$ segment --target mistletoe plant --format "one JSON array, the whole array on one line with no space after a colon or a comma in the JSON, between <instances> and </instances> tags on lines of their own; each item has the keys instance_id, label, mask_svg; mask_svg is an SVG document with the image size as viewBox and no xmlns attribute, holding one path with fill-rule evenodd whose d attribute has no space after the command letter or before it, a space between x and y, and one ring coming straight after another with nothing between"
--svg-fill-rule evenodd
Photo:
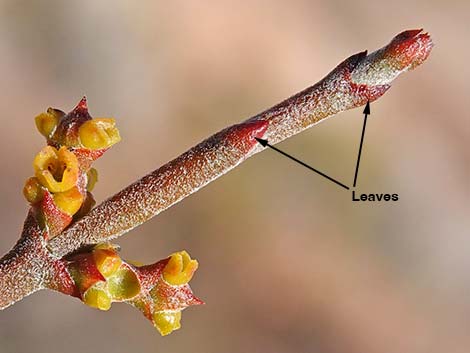
<instances>
[{"instance_id":1,"label":"mistletoe plant","mask_svg":"<svg viewBox=\"0 0 470 353\"><path fill-rule=\"evenodd\" d=\"M400 74L418 66L428 57L433 45L429 35L419 30L409 30L399 34L386 46L368 55L365 51L352 56L340 64L321 81L273 107L241 123L224 129L163 166L132 184L96 207L92 192L99 175L91 164L121 139L114 118L91 118L84 97L70 113L51 108L35 117L37 129L46 139L46 145L33 159L34 176L26 180L23 193L30 206L20 239L11 251L0 260L0 310L34 292L43 289L51 289L77 298L87 305L102 310L108 310L113 302L127 302L142 312L163 336L180 327L181 311L189 306L202 304L188 284L199 264L185 251L175 252L167 258L150 265L141 266L122 259L119 255L119 247L109 242L161 212L230 170L264 148L255 139L265 139L274 144L294 135L336 113L363 105L380 97L389 89L393 80Z\"/></svg>"}]
</instances>

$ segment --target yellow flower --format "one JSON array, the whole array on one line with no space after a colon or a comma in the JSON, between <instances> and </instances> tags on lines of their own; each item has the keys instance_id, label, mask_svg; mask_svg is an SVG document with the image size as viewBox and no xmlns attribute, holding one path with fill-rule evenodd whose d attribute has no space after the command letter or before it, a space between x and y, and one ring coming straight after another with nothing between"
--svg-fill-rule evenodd
<instances>
[{"instance_id":1,"label":"yellow flower","mask_svg":"<svg viewBox=\"0 0 470 353\"><path fill-rule=\"evenodd\" d=\"M114 249L111 244L105 244L98 248L93 249L93 257L97 268L103 276L107 278L111 276L118 270L122 263L122 260ZM104 245L109 245L105 248Z\"/></svg>"},{"instance_id":2,"label":"yellow flower","mask_svg":"<svg viewBox=\"0 0 470 353\"><path fill-rule=\"evenodd\" d=\"M118 250L117 246L110 243L101 243L94 247L93 254L93 259L96 266L100 273L105 277L106 281L105 289L112 300L119 301L127 300L137 295L141 291L140 283L136 275L128 266L124 265L122 260L117 252Z\"/></svg>"},{"instance_id":3,"label":"yellow flower","mask_svg":"<svg viewBox=\"0 0 470 353\"><path fill-rule=\"evenodd\" d=\"M153 319L154 325L163 337L164 336L170 334L171 332L180 328L181 326L180 322L181 320L181 313L180 309L175 311L160 311L153 313Z\"/></svg>"},{"instance_id":4,"label":"yellow flower","mask_svg":"<svg viewBox=\"0 0 470 353\"><path fill-rule=\"evenodd\" d=\"M58 124L60 117L65 114L59 110L53 109L54 108L49 108L46 113L42 113L35 117L35 122L38 130L41 134L49 139L54 132Z\"/></svg>"},{"instance_id":5,"label":"yellow flower","mask_svg":"<svg viewBox=\"0 0 470 353\"><path fill-rule=\"evenodd\" d=\"M109 310L111 306L112 302L110 297L105 290L101 288L96 284L88 289L83 295L83 301L86 305L102 310Z\"/></svg>"},{"instance_id":6,"label":"yellow flower","mask_svg":"<svg viewBox=\"0 0 470 353\"><path fill-rule=\"evenodd\" d=\"M82 194L81 194L76 186L71 189L63 192L53 194L54 203L60 210L66 213L71 216L75 214L80 208L83 202L84 198Z\"/></svg>"},{"instance_id":7,"label":"yellow flower","mask_svg":"<svg viewBox=\"0 0 470 353\"><path fill-rule=\"evenodd\" d=\"M43 190L41 184L40 184L38 179L34 177L33 177L26 179L25 185L23 189L23 193L28 202L32 204L34 204L42 200L43 196Z\"/></svg>"},{"instance_id":8,"label":"yellow flower","mask_svg":"<svg viewBox=\"0 0 470 353\"><path fill-rule=\"evenodd\" d=\"M120 137L119 130L115 126L115 120L111 118L97 118L95 119L89 120L82 124L79 129L79 135L81 144L86 148L93 150L108 148L120 141Z\"/></svg>"},{"instance_id":9,"label":"yellow flower","mask_svg":"<svg viewBox=\"0 0 470 353\"><path fill-rule=\"evenodd\" d=\"M168 284L177 285L182 285L188 283L191 279L198 266L198 262L196 260L192 260L189 255L186 251L180 251L172 254L168 262L163 270L163 277Z\"/></svg>"},{"instance_id":10,"label":"yellow flower","mask_svg":"<svg viewBox=\"0 0 470 353\"><path fill-rule=\"evenodd\" d=\"M64 146L58 150L51 146L46 146L35 157L33 165L35 171L35 175L42 185L46 187L50 191L54 193L67 191L75 186L78 178L79 169L77 157Z\"/></svg>"},{"instance_id":11,"label":"yellow flower","mask_svg":"<svg viewBox=\"0 0 470 353\"><path fill-rule=\"evenodd\" d=\"M109 293L113 300L118 301L128 300L136 296L140 293L141 288L139 280L134 272L125 266L121 266L113 275L107 278L107 288Z\"/></svg>"}]
</instances>

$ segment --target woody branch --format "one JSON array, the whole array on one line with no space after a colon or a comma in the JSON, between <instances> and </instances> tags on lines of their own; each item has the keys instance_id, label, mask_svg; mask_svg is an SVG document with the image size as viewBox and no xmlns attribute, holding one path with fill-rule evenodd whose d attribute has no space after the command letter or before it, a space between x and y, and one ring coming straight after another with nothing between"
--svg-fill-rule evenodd
<instances>
[{"instance_id":1,"label":"woody branch","mask_svg":"<svg viewBox=\"0 0 470 353\"><path fill-rule=\"evenodd\" d=\"M36 224L28 216L22 237L12 251L0 260L0 308L4 308L37 290L47 287L67 292L65 288L55 288L47 267L61 266L61 259L83 247L108 241L121 235L158 214L232 169L251 156L263 150L255 138L268 139L271 144L275 144L308 128L339 112L358 107L383 95L390 87L393 80L399 75L418 66L428 57L433 45L430 36L420 30L411 30L400 33L386 46L370 54L361 52L346 59L318 83L269 109L243 122L224 129L186 152L179 157L135 182L73 222L45 242ZM140 278L145 275L126 263L125 268L130 269ZM109 249L96 249L96 253L113 252ZM41 249L42 256L37 255L37 249ZM162 272L163 262L158 271ZM118 256L113 253L110 259ZM61 285L67 287L62 280ZM86 191L81 193L86 196Z\"/></svg>"}]
</instances>

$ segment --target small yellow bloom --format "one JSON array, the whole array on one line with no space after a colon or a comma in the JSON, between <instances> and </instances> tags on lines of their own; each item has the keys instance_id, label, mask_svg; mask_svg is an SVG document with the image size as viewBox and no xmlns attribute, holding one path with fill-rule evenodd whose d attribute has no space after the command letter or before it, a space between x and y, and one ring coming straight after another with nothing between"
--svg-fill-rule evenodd
<instances>
[{"instance_id":1,"label":"small yellow bloom","mask_svg":"<svg viewBox=\"0 0 470 353\"><path fill-rule=\"evenodd\" d=\"M121 266L113 275L107 278L107 285L108 291L112 298L117 301L129 300L139 294L141 289L139 280L134 272L128 268Z\"/></svg>"},{"instance_id":2,"label":"small yellow bloom","mask_svg":"<svg viewBox=\"0 0 470 353\"><path fill-rule=\"evenodd\" d=\"M93 250L93 256L96 266L102 275L107 278L114 274L118 270L122 263L122 260L113 248L109 247L110 248L101 248Z\"/></svg>"},{"instance_id":3,"label":"small yellow bloom","mask_svg":"<svg viewBox=\"0 0 470 353\"><path fill-rule=\"evenodd\" d=\"M188 283L191 279L194 273L198 267L198 263L196 260L192 260L189 255L186 251L176 252L177 253L172 254L168 262L163 270L163 277L168 284L176 285L180 285Z\"/></svg>"},{"instance_id":4,"label":"small yellow bloom","mask_svg":"<svg viewBox=\"0 0 470 353\"><path fill-rule=\"evenodd\" d=\"M120 141L120 137L119 130L115 126L115 120L111 118L97 118L95 119L89 120L82 124L79 129L79 135L81 144L86 148L94 150L108 148Z\"/></svg>"},{"instance_id":5,"label":"small yellow bloom","mask_svg":"<svg viewBox=\"0 0 470 353\"><path fill-rule=\"evenodd\" d=\"M41 184L40 184L38 179L34 177L33 177L26 179L25 185L23 189L23 193L28 202L32 204L34 204L42 200L43 196L43 191Z\"/></svg>"},{"instance_id":6,"label":"small yellow bloom","mask_svg":"<svg viewBox=\"0 0 470 353\"><path fill-rule=\"evenodd\" d=\"M60 117L65 114L57 109L49 108L46 113L42 113L35 117L35 122L38 130L41 134L47 138L50 138L54 132L58 124Z\"/></svg>"},{"instance_id":7,"label":"small yellow bloom","mask_svg":"<svg viewBox=\"0 0 470 353\"><path fill-rule=\"evenodd\" d=\"M100 288L96 285L91 287L84 293L83 297L83 301L86 305L102 310L109 310L112 302L110 297L105 290Z\"/></svg>"},{"instance_id":8,"label":"small yellow bloom","mask_svg":"<svg viewBox=\"0 0 470 353\"><path fill-rule=\"evenodd\" d=\"M154 325L163 337L164 336L170 334L171 332L180 328L181 326L180 322L181 320L181 310L175 311L160 311L153 313L153 319Z\"/></svg>"},{"instance_id":9,"label":"small yellow bloom","mask_svg":"<svg viewBox=\"0 0 470 353\"><path fill-rule=\"evenodd\" d=\"M35 170L35 175L43 186L53 193L66 191L74 187L78 179L79 169L77 157L64 146L58 150L51 146L46 146L35 157L33 165Z\"/></svg>"},{"instance_id":10,"label":"small yellow bloom","mask_svg":"<svg viewBox=\"0 0 470 353\"><path fill-rule=\"evenodd\" d=\"M60 210L66 213L71 216L75 214L80 208L83 202L84 198L82 194L79 191L77 187L73 187L73 188L63 192L53 194L54 203Z\"/></svg>"}]
</instances>

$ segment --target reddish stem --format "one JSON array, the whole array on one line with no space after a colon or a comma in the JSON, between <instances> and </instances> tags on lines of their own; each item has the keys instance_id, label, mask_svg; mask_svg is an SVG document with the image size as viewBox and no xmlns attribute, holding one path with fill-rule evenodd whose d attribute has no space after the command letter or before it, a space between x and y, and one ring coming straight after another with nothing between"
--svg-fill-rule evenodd
<instances>
[{"instance_id":1,"label":"reddish stem","mask_svg":"<svg viewBox=\"0 0 470 353\"><path fill-rule=\"evenodd\" d=\"M74 289L74 284L64 266L63 262L48 251L46 244L46 238L40 228L32 211L30 211L25 221L22 234L20 238L11 251L0 260L0 309L3 309L13 304L17 301L41 289L47 288L55 290L71 295Z\"/></svg>"}]
</instances>

